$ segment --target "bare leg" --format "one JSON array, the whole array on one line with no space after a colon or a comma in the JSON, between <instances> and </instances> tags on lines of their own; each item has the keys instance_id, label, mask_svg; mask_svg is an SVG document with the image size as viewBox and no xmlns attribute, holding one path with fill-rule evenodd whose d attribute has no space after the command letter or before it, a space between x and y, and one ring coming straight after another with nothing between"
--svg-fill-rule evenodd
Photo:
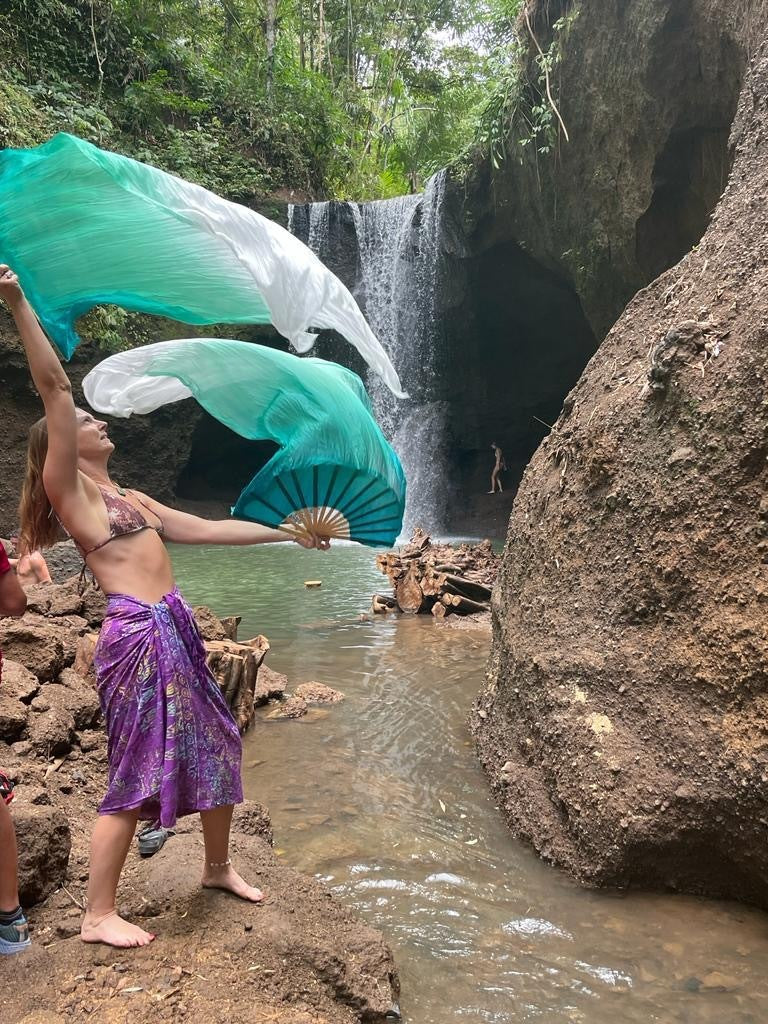
<instances>
[{"instance_id":1,"label":"bare leg","mask_svg":"<svg viewBox=\"0 0 768 1024\"><path fill-rule=\"evenodd\" d=\"M204 836L205 852L205 864L202 877L203 888L217 888L226 890L245 900L256 903L262 902L265 896L260 890L247 884L229 863L229 837L233 808L232 804L200 812Z\"/></svg>"},{"instance_id":2,"label":"bare leg","mask_svg":"<svg viewBox=\"0 0 768 1024\"><path fill-rule=\"evenodd\" d=\"M91 841L91 866L88 890L88 903L81 929L81 938L86 942L95 943L99 942L118 947L131 947L147 945L155 936L121 918L115 908L117 885L135 830L138 817L138 809L99 816L94 826Z\"/></svg>"},{"instance_id":3,"label":"bare leg","mask_svg":"<svg viewBox=\"0 0 768 1024\"><path fill-rule=\"evenodd\" d=\"M19 906L17 850L14 828L10 812L4 801L0 798L0 857L2 858L0 876L0 911L10 912L15 910Z\"/></svg>"},{"instance_id":4,"label":"bare leg","mask_svg":"<svg viewBox=\"0 0 768 1024\"><path fill-rule=\"evenodd\" d=\"M490 494L494 493L495 489L495 479L496 475L495 470L492 472L491 481L491 488L488 493Z\"/></svg>"}]
</instances>

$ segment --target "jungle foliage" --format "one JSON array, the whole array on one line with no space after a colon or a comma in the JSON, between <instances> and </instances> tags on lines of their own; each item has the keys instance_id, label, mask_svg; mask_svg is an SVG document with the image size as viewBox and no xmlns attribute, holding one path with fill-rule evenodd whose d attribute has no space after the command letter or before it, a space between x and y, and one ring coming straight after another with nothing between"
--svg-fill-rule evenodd
<instances>
[{"instance_id":1,"label":"jungle foliage","mask_svg":"<svg viewBox=\"0 0 768 1024\"><path fill-rule=\"evenodd\" d=\"M248 202L287 188L311 195L362 198L383 197L421 188L426 177L479 144L497 161L503 159L507 137L522 95L516 23L522 0L3 0L0 24L0 146L33 146L61 129L148 161L237 200ZM544 105L537 115L529 102L522 134L540 144L550 133L551 111Z\"/></svg>"}]
</instances>

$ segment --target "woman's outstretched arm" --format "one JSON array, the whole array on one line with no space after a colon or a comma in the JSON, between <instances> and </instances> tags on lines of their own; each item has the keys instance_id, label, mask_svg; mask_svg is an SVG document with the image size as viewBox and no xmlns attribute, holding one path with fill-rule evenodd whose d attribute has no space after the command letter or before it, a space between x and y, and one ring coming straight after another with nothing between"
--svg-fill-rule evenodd
<instances>
[{"instance_id":1,"label":"woman's outstretched arm","mask_svg":"<svg viewBox=\"0 0 768 1024\"><path fill-rule=\"evenodd\" d=\"M289 533L250 522L232 519L212 521L168 507L140 492L134 491L163 522L165 539L179 543L196 544L249 545L295 540ZM328 538L319 537L315 540L295 538L297 543L304 547L325 550L329 547Z\"/></svg>"},{"instance_id":2,"label":"woman's outstretched arm","mask_svg":"<svg viewBox=\"0 0 768 1024\"><path fill-rule=\"evenodd\" d=\"M45 489L50 499L60 511L66 513L66 504L79 493L77 442L77 418L70 383L59 359L41 328L33 310L26 299L16 276L6 264L0 264L0 296L7 302L16 322L34 383L44 404L48 430L48 452L43 476Z\"/></svg>"}]
</instances>

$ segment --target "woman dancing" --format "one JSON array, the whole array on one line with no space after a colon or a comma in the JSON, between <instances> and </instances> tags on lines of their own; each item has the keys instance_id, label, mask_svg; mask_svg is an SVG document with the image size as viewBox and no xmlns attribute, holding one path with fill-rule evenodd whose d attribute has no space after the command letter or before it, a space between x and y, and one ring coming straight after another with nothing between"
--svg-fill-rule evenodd
<instances>
[{"instance_id":1,"label":"woman dancing","mask_svg":"<svg viewBox=\"0 0 768 1024\"><path fill-rule=\"evenodd\" d=\"M206 664L203 645L189 608L176 587L163 539L182 543L248 545L286 540L286 534L254 524L231 520L211 522L167 507L140 492L121 488L109 477L108 462L114 448L103 422L75 407L69 381L10 267L0 263L0 295L8 304L18 327L34 383L44 403L45 416L30 429L27 471L20 508L22 538L27 551L45 547L57 539L58 523L72 537L109 601L94 658L98 688L108 734L109 786L92 833L88 902L81 929L82 940L123 947L147 945L155 936L121 918L116 911L116 888L138 820L158 820L170 828L180 816L200 811L204 838L203 887L225 889L246 900L259 903L264 897L232 868L228 851L233 805L243 800L240 774L241 742L236 724ZM307 547L328 548L326 537L300 542Z\"/></svg>"}]
</instances>

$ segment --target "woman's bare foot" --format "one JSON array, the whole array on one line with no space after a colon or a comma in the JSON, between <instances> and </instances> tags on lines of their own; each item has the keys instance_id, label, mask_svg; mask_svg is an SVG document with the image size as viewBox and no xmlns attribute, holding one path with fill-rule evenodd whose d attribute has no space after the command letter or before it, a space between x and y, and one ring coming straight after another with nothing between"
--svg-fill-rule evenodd
<instances>
[{"instance_id":1,"label":"woman's bare foot","mask_svg":"<svg viewBox=\"0 0 768 1024\"><path fill-rule=\"evenodd\" d=\"M249 885L230 865L214 868L209 865L205 868L202 879L202 887L207 888L213 888L222 889L230 892L242 899L255 903L261 903L265 898L264 894L258 889Z\"/></svg>"},{"instance_id":2,"label":"woman's bare foot","mask_svg":"<svg viewBox=\"0 0 768 1024\"><path fill-rule=\"evenodd\" d=\"M87 910L79 933L82 941L89 943L103 943L114 947L127 948L148 945L156 936L121 918L116 911L100 916L91 915Z\"/></svg>"}]
</instances>

